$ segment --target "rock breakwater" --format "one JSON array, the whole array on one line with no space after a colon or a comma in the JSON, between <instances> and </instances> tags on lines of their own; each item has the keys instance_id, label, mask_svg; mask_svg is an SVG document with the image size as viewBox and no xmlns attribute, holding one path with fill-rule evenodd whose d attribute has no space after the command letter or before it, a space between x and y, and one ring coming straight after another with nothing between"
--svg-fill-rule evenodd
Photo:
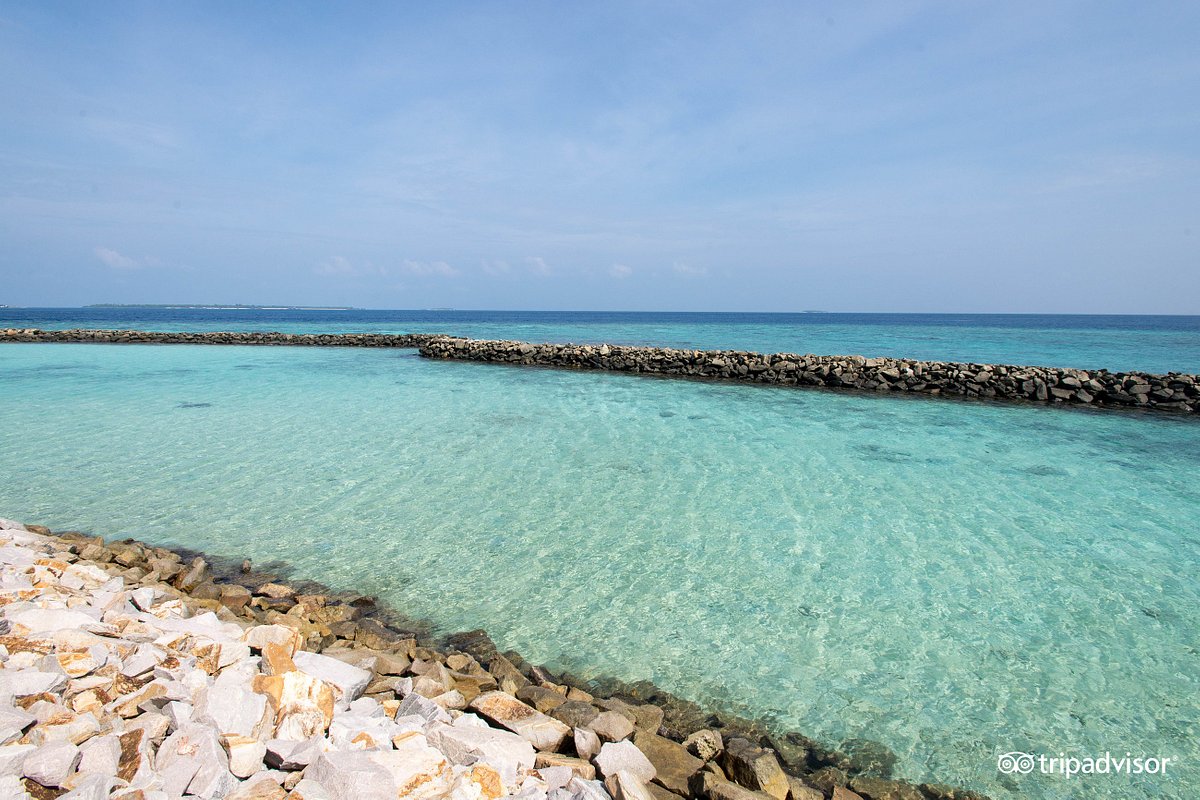
<instances>
[{"instance_id":1,"label":"rock breakwater","mask_svg":"<svg viewBox=\"0 0 1200 800\"><path fill-rule=\"evenodd\" d=\"M29 343L35 342L80 343L262 345L292 346L417 348L440 336L428 334L387 334L365 333L323 334L294 334L275 332L160 332L156 331L83 329L49 330L30 329L0 329L0 342Z\"/></svg>"},{"instance_id":2,"label":"rock breakwater","mask_svg":"<svg viewBox=\"0 0 1200 800\"><path fill-rule=\"evenodd\" d=\"M605 692L499 651L483 631L473 631L434 641L379 621L370 598L302 589L250 570L219 579L208 560L128 540L114 542L0 519L0 797L145 800L185 797L249 800L499 799L550 800L985 800L975 792L891 780L878 774L878 751L859 762L794 734L775 738L745 721L719 718L640 683Z\"/></svg>"},{"instance_id":3,"label":"rock breakwater","mask_svg":"<svg viewBox=\"0 0 1200 800\"><path fill-rule=\"evenodd\" d=\"M787 353L765 354L740 351L709 351L605 345L531 344L526 342L438 337L420 345L421 356L502 364L626 372L641 374L747 382L786 386L831 388L878 392L900 392L938 396L1077 405L1098 408L1131 408L1192 413L1200 411L1200 376L1180 373L1157 374L1028 366L922 361L904 359L806 355Z\"/></svg>"}]
</instances>

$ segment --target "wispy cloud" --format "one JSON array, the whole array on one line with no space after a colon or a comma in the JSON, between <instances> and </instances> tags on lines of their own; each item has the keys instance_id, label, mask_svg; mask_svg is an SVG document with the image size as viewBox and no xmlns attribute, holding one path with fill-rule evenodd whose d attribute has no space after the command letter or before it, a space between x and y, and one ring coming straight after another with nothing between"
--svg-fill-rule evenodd
<instances>
[{"instance_id":1,"label":"wispy cloud","mask_svg":"<svg viewBox=\"0 0 1200 800\"><path fill-rule=\"evenodd\" d=\"M707 268L695 266L682 262L677 261L672 264L672 271L679 275L691 277L701 276L707 274Z\"/></svg>"},{"instance_id":2,"label":"wispy cloud","mask_svg":"<svg viewBox=\"0 0 1200 800\"><path fill-rule=\"evenodd\" d=\"M460 271L444 261L425 262L421 261L405 260L400 267L403 274L414 276L431 276L454 277L460 275Z\"/></svg>"},{"instance_id":3,"label":"wispy cloud","mask_svg":"<svg viewBox=\"0 0 1200 800\"><path fill-rule=\"evenodd\" d=\"M511 272L511 267L506 261L500 260L482 260L481 267L484 273L490 276L497 276L506 275Z\"/></svg>"},{"instance_id":4,"label":"wispy cloud","mask_svg":"<svg viewBox=\"0 0 1200 800\"><path fill-rule=\"evenodd\" d=\"M135 270L162 265L158 259L150 257L138 259L122 254L114 249L102 246L96 246L93 251L95 256L103 263L112 269L123 270Z\"/></svg>"},{"instance_id":5,"label":"wispy cloud","mask_svg":"<svg viewBox=\"0 0 1200 800\"><path fill-rule=\"evenodd\" d=\"M548 276L553 273L552 269L542 257L527 257L525 261L530 272L536 275L543 276Z\"/></svg>"},{"instance_id":6,"label":"wispy cloud","mask_svg":"<svg viewBox=\"0 0 1200 800\"><path fill-rule=\"evenodd\" d=\"M613 264L609 270L609 274L613 277L619 279L623 279L629 277L633 272L632 268L626 265L617 263L619 264Z\"/></svg>"}]
</instances>

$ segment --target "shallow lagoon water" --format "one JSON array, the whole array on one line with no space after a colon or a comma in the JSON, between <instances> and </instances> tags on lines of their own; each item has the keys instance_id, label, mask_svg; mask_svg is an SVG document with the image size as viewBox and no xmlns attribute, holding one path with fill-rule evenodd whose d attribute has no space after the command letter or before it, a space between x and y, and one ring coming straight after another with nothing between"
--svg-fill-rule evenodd
<instances>
[{"instance_id":1,"label":"shallow lagoon water","mask_svg":"<svg viewBox=\"0 0 1200 800\"><path fill-rule=\"evenodd\" d=\"M421 360L410 351L178 346L6 345L0 348L0 513L15 518L291 564L297 575L378 594L403 611L450 629L486 627L503 646L575 673L651 680L687 698L766 718L834 745L851 737L881 741L898 755L898 776L966 785L997 797L1195 797L1200 791L1195 765L1200 754L1200 529L1200 427L1194 419L676 381ZM1092 753L1170 756L1179 767L1165 778L999 776L995 756L1008 751Z\"/></svg>"}]
</instances>

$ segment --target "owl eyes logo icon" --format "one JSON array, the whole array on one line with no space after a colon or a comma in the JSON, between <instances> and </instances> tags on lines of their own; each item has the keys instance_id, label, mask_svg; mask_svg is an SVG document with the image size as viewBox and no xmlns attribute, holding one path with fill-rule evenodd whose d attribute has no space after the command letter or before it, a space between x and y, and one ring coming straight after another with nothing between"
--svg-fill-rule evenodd
<instances>
[{"instance_id":1,"label":"owl eyes logo icon","mask_svg":"<svg viewBox=\"0 0 1200 800\"><path fill-rule=\"evenodd\" d=\"M1003 774L1027 774L1033 771L1036 764L1036 758L1031 754L1015 751L1001 754L997 758L997 769Z\"/></svg>"}]
</instances>

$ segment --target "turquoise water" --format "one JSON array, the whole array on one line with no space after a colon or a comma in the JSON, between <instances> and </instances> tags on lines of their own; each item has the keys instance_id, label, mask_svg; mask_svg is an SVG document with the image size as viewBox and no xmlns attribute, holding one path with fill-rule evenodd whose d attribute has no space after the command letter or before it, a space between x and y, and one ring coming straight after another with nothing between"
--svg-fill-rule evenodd
<instances>
[{"instance_id":1,"label":"turquoise water","mask_svg":"<svg viewBox=\"0 0 1200 800\"><path fill-rule=\"evenodd\" d=\"M427 361L409 351L178 346L0 345L0 515L257 559L286 559L300 575L371 592L446 629L486 627L501 644L556 667L654 682L685 697L765 717L835 745L851 737L881 741L898 755L898 776L966 785L1000 798L1190 798L1200 795L1200 619L1200 481L1200 426L1192 419L818 392ZM1000 776L995 767L998 752L1098 754L1107 751L1174 758L1168 777Z\"/></svg>"},{"instance_id":2,"label":"turquoise water","mask_svg":"<svg viewBox=\"0 0 1200 800\"><path fill-rule=\"evenodd\" d=\"M800 313L796 314L474 311L354 311L224 310L142 308L0 309L0 327L88 328L131 328L147 330L275 330L289 332L422 332L530 341L658 345L694 349L725 349L841 355L852 354L938 360L1123 370L1200 372L1200 316L1002 315Z\"/></svg>"}]
</instances>

